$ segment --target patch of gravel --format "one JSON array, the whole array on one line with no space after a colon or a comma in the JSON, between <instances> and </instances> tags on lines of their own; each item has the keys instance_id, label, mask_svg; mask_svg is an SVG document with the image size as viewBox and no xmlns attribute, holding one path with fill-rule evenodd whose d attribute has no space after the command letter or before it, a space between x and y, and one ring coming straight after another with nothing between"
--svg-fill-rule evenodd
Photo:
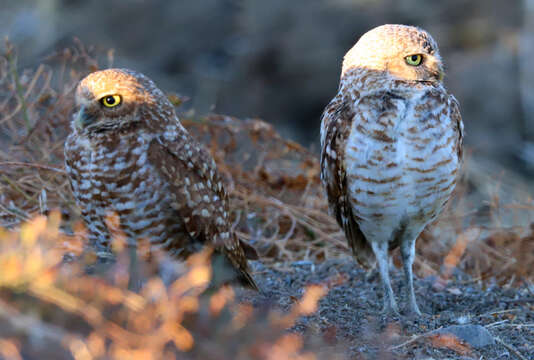
<instances>
[{"instance_id":1,"label":"patch of gravel","mask_svg":"<svg viewBox=\"0 0 534 360\"><path fill-rule=\"evenodd\" d=\"M481 285L463 274L456 274L446 284L435 277L413 279L419 306L424 315L420 318L384 316L381 312L382 306L382 288L377 275L368 276L351 258L337 260L330 260L318 265L306 262L297 262L282 270L269 267L257 262L253 264L256 279L263 292L257 293L243 291L239 293L239 300L249 302L258 307L267 306L287 312L298 298L302 296L307 285L323 284L329 288L328 294L320 300L318 311L311 316L301 318L291 330L313 337L318 335L344 349L347 357L359 359L377 358L388 359L534 359L534 293L525 286L521 288L503 288L486 281ZM401 307L404 303L402 287L403 273L395 268L391 273L394 290Z\"/></svg>"}]
</instances>

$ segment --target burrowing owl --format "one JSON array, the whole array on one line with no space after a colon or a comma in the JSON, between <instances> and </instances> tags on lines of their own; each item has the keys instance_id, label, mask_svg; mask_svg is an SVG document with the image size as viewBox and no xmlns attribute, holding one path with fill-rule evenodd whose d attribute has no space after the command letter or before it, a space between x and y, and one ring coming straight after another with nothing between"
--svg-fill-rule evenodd
<instances>
[{"instance_id":1,"label":"burrowing owl","mask_svg":"<svg viewBox=\"0 0 534 360\"><path fill-rule=\"evenodd\" d=\"M109 251L110 231L106 225L105 217L112 213L118 214L121 229L133 247L139 239L149 240L152 246L164 249L174 256L184 258L207 245L213 247L215 254L236 271L234 275L243 284L257 288L250 274L242 243L238 240L229 223L228 197L213 159L205 149L191 137L178 120L173 107L162 92L144 75L126 69L110 69L93 73L81 81L76 90L76 103L79 108L72 122L72 131L65 144L66 167L74 194L88 228L90 241L101 254Z\"/></svg>"},{"instance_id":2,"label":"burrowing owl","mask_svg":"<svg viewBox=\"0 0 534 360\"><path fill-rule=\"evenodd\" d=\"M427 32L416 27L401 25L383 25L364 34L344 58L338 93L323 112L321 128L321 177L326 190L331 212L345 232L349 244L357 260L364 265L374 265L376 259L384 290L384 311L399 313L390 282L388 264L388 251L400 245L409 301L407 310L420 315L413 288L412 264L414 260L416 239L427 224L437 217L455 188L461 160L463 127L458 102L443 86L443 67L436 42Z\"/></svg>"}]
</instances>

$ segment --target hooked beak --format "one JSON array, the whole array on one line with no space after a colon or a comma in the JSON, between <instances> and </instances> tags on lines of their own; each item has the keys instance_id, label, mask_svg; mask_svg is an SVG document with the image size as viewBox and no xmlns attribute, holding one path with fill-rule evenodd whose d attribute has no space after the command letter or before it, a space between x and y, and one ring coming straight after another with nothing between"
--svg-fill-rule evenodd
<instances>
[{"instance_id":1,"label":"hooked beak","mask_svg":"<svg viewBox=\"0 0 534 360\"><path fill-rule=\"evenodd\" d=\"M442 81L443 81L445 74L442 64L438 64L438 67L436 75L437 80L441 82Z\"/></svg>"},{"instance_id":2,"label":"hooked beak","mask_svg":"<svg viewBox=\"0 0 534 360\"><path fill-rule=\"evenodd\" d=\"M78 128L82 129L94 122L95 118L95 116L87 112L85 106L81 105L79 112L76 115L75 123Z\"/></svg>"},{"instance_id":3,"label":"hooked beak","mask_svg":"<svg viewBox=\"0 0 534 360\"><path fill-rule=\"evenodd\" d=\"M437 70L439 71L432 72L430 73L429 77L430 78L426 80L442 82L444 77L444 71L441 69Z\"/></svg>"}]
</instances>

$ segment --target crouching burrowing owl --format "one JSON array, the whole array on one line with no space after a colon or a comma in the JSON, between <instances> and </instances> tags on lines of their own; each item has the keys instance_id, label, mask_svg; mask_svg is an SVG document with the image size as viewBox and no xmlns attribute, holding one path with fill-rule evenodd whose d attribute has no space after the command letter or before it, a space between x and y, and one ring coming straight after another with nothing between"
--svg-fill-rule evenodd
<instances>
[{"instance_id":1,"label":"crouching burrowing owl","mask_svg":"<svg viewBox=\"0 0 534 360\"><path fill-rule=\"evenodd\" d=\"M257 288L250 274L244 249L251 250L238 240L229 223L228 198L214 161L206 150L190 136L178 120L173 107L162 92L144 75L125 69L111 69L92 73L81 81L76 90L76 103L79 109L73 120L72 131L65 145L66 167L74 195L87 225L91 244L96 247L98 253L108 253L111 234L104 219L111 213L117 214L120 221L120 228L126 236L130 245L135 246L138 240L143 239L150 241L151 246L163 249L175 257L184 258L206 246L213 247L214 255L230 268L235 278L248 287Z\"/></svg>"},{"instance_id":2,"label":"crouching burrowing owl","mask_svg":"<svg viewBox=\"0 0 534 360\"><path fill-rule=\"evenodd\" d=\"M454 190L461 161L463 127L458 103L452 95L448 94L442 83L443 67L436 42L427 32L415 27L400 25L383 25L364 34L344 58L338 93L324 110L321 127L321 178L326 188L330 209L345 233L349 244L357 260L364 265L374 265L376 259L384 290L384 311L399 313L390 282L387 251L400 246L406 282L409 312L420 314L415 298L413 286L412 266L415 254L415 241L426 225L438 216Z\"/></svg>"}]
</instances>

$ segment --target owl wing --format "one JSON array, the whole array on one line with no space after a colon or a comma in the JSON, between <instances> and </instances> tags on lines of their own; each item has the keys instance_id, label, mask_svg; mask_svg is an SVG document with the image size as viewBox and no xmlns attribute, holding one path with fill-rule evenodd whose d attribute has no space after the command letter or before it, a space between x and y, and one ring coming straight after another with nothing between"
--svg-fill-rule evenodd
<instances>
[{"instance_id":1,"label":"owl wing","mask_svg":"<svg viewBox=\"0 0 534 360\"><path fill-rule=\"evenodd\" d=\"M335 98L326 108L322 116L321 137L321 178L326 190L329 207L331 213L345 233L349 245L359 263L364 266L369 267L374 264L374 256L371 248L364 235L360 229L352 209L348 195L348 191L345 167L345 148L354 118L354 114L350 106L339 98Z\"/></svg>"},{"instance_id":2,"label":"owl wing","mask_svg":"<svg viewBox=\"0 0 534 360\"><path fill-rule=\"evenodd\" d=\"M453 95L449 95L449 100L450 116L458 134L458 137L456 143L456 149L460 162L463 158L463 142L464 130L462 118L460 113L459 104L457 100Z\"/></svg>"},{"instance_id":3,"label":"owl wing","mask_svg":"<svg viewBox=\"0 0 534 360\"><path fill-rule=\"evenodd\" d=\"M170 186L171 207L184 221L186 230L193 239L205 245L212 246L216 253L222 253L238 273L238 277L244 285L257 289L257 286L249 273L244 247L231 228L229 222L229 214L228 197L213 159L206 150L193 140L185 131L174 140L161 135L151 141L148 152L148 160ZM250 244L245 250L250 251Z\"/></svg>"}]
</instances>

